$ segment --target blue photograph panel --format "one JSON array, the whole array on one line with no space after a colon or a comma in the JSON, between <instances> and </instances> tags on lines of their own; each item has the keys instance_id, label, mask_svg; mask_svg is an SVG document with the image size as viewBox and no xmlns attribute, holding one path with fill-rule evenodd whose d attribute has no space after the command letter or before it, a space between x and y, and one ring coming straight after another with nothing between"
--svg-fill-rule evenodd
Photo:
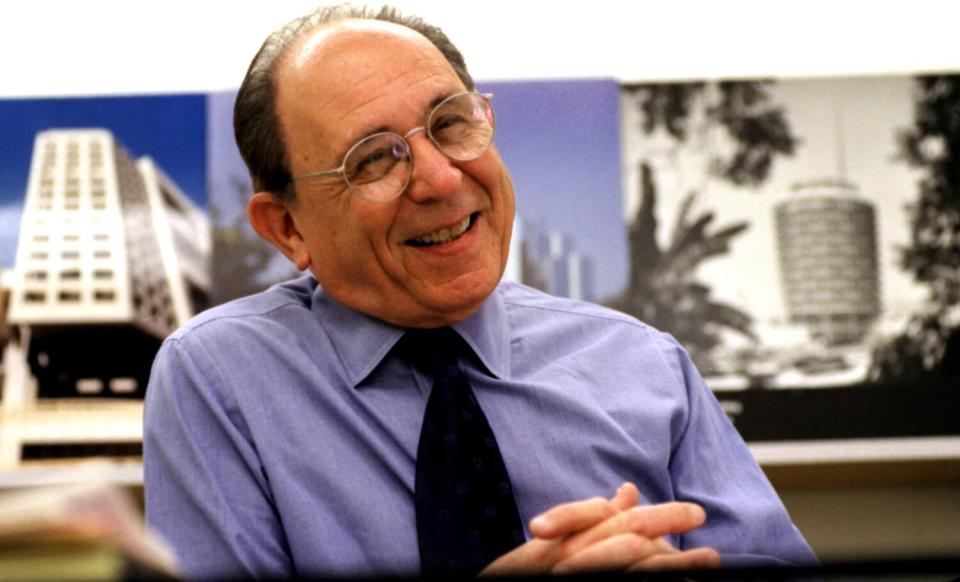
<instances>
[{"instance_id":1,"label":"blue photograph panel","mask_svg":"<svg viewBox=\"0 0 960 582\"><path fill-rule=\"evenodd\" d=\"M517 221L514 234L512 263L520 260L519 253L524 253L526 267L517 279L557 295L602 302L621 292L626 280L627 248L623 211L620 163L619 86L614 80L571 80L565 81L497 82L479 83L479 90L492 93L497 120L495 143L512 177L517 199Z\"/></svg>"},{"instance_id":2,"label":"blue photograph panel","mask_svg":"<svg viewBox=\"0 0 960 582\"><path fill-rule=\"evenodd\" d=\"M205 94L187 94L183 95L125 96L0 100L0 187L0 268L11 268L13 264L35 137L39 131L66 129L106 129L134 159L147 155L199 207L206 207L206 153Z\"/></svg>"},{"instance_id":3,"label":"blue photograph panel","mask_svg":"<svg viewBox=\"0 0 960 582\"><path fill-rule=\"evenodd\" d=\"M56 399L65 401L99 399L135 401L144 397L153 359L162 339L209 305L210 230L206 215L206 95L126 96L0 100L0 267L3 271L0 308L0 341L4 347L3 404L25 414L27 429L10 435L0 466L61 456L64 450L45 446L35 447L27 441L33 400ZM137 419L120 429L105 422L92 427L70 413L69 403L55 421L64 433L84 434L94 443L107 431L123 446L108 447L107 456L137 454L140 437ZM135 405L124 409L123 417L139 419L143 411Z\"/></svg>"}]
</instances>

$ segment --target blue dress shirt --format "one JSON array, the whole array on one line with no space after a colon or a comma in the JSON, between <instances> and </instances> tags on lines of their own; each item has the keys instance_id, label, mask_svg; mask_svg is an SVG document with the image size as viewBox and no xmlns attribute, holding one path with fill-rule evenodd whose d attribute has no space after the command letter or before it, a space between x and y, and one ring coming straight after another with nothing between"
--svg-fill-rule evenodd
<instances>
[{"instance_id":1,"label":"blue dress shirt","mask_svg":"<svg viewBox=\"0 0 960 582\"><path fill-rule=\"evenodd\" d=\"M431 382L390 350L405 331L337 304L308 276L204 312L168 338L156 358L146 398L144 444L147 523L171 542L187 577L417 574L419 566L413 495L418 436ZM464 370L499 442L524 522L554 505L596 496L609 497L624 480L637 483L644 504L686 499L703 505L708 517L704 527L670 540L682 549L708 545L720 551L725 566L815 564L816 559L746 447L681 348L672 338L623 314L594 305L549 296L518 284L502 283L474 316L454 326L477 354L482 365Z\"/></svg>"}]
</instances>

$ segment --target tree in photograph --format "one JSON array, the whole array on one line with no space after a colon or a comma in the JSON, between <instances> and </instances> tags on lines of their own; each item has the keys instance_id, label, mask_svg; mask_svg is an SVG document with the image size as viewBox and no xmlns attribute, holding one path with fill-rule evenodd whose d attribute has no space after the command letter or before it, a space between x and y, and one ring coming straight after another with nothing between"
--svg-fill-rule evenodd
<instances>
[{"instance_id":1,"label":"tree in photograph","mask_svg":"<svg viewBox=\"0 0 960 582\"><path fill-rule=\"evenodd\" d=\"M914 315L905 332L877 349L874 354L872 376L876 381L890 383L908 383L929 380L960 380L960 76L925 76L915 79L914 125L898 134L899 150L905 162L921 171L917 199L908 208L911 231L910 244L900 252L900 265L929 290L929 303L922 312Z\"/></svg>"},{"instance_id":2,"label":"tree in photograph","mask_svg":"<svg viewBox=\"0 0 960 582\"><path fill-rule=\"evenodd\" d=\"M683 202L672 230L669 243L662 249L657 241L656 190L649 165L644 164L641 171L641 204L629 229L630 259L629 279L626 291L608 302L609 306L629 314L659 329L670 332L685 346L698 365L705 366L708 352L719 344L720 328L732 329L754 340L750 316L732 306L712 300L709 287L696 280L696 271L703 261L729 252L731 240L747 229L748 224L741 221L710 232L714 216L710 211L691 217L690 210L695 199L695 193L689 194Z\"/></svg>"},{"instance_id":3,"label":"tree in photograph","mask_svg":"<svg viewBox=\"0 0 960 582\"><path fill-rule=\"evenodd\" d=\"M279 252L253 231L244 212L238 212L228 219L222 216L222 211L217 205L211 205L212 241L211 274L212 283L211 301L214 305L261 291L271 284L294 276L296 272L284 259L278 266ZM250 192L249 182L233 176L228 194L235 196L242 209Z\"/></svg>"},{"instance_id":4,"label":"tree in photograph","mask_svg":"<svg viewBox=\"0 0 960 582\"><path fill-rule=\"evenodd\" d=\"M675 157L681 153L691 153L700 157L704 162L703 174L723 180L737 186L757 187L767 179L777 155L792 156L797 140L792 134L783 109L775 104L770 93L773 81L731 81L715 83L688 83L628 85L623 88L627 97L641 112L640 130L645 137L664 136L670 141L667 157Z\"/></svg>"},{"instance_id":5,"label":"tree in photograph","mask_svg":"<svg viewBox=\"0 0 960 582\"><path fill-rule=\"evenodd\" d=\"M630 271L627 289L607 303L672 334L698 359L705 364L706 353L719 344L721 329L728 329L754 339L749 315L731 306L711 300L709 287L696 280L698 267L707 259L729 253L731 241L749 226L741 221L710 232L714 216L713 211L691 216L691 209L698 193L706 189L706 181L683 200L665 249L658 246L656 213L657 191L656 162L674 163L683 154L702 163L700 174L738 186L758 187L767 179L778 156L792 156L797 140L792 134L784 111L773 102L770 92L771 82L742 82L654 84L631 85L624 88L628 100L636 105L640 113L639 131L650 143L667 144L654 146L639 155L641 203L629 227Z\"/></svg>"}]
</instances>

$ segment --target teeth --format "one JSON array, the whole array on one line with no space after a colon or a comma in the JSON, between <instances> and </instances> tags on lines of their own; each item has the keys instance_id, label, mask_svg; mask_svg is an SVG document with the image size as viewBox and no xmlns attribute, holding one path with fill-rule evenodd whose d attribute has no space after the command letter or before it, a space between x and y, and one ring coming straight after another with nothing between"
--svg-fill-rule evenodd
<instances>
[{"instance_id":1,"label":"teeth","mask_svg":"<svg viewBox=\"0 0 960 582\"><path fill-rule=\"evenodd\" d=\"M444 228L420 237L413 239L416 242L426 244L434 244L446 242L456 238L463 234L468 228L471 221L469 216L452 228Z\"/></svg>"}]
</instances>

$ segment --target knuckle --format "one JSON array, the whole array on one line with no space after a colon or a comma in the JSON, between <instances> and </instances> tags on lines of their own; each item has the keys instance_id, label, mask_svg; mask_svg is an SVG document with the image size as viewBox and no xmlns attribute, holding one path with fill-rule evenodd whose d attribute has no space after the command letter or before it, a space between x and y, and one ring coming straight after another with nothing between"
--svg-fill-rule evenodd
<instances>
[{"instance_id":1,"label":"knuckle","mask_svg":"<svg viewBox=\"0 0 960 582\"><path fill-rule=\"evenodd\" d=\"M712 559L709 554L698 554L692 561L692 566L700 568L707 567L712 563Z\"/></svg>"},{"instance_id":2,"label":"knuckle","mask_svg":"<svg viewBox=\"0 0 960 582\"><path fill-rule=\"evenodd\" d=\"M553 548L550 557L553 563L564 561L569 559L588 547L587 545L573 540L563 543L562 543Z\"/></svg>"},{"instance_id":3,"label":"knuckle","mask_svg":"<svg viewBox=\"0 0 960 582\"><path fill-rule=\"evenodd\" d=\"M654 553L651 542L645 537L635 534L623 534L621 542L633 559L641 559L653 553Z\"/></svg>"},{"instance_id":4,"label":"knuckle","mask_svg":"<svg viewBox=\"0 0 960 582\"><path fill-rule=\"evenodd\" d=\"M621 513L625 528L631 532L637 533L641 533L644 529L646 521L643 514L642 508L636 507Z\"/></svg>"},{"instance_id":5,"label":"knuckle","mask_svg":"<svg viewBox=\"0 0 960 582\"><path fill-rule=\"evenodd\" d=\"M610 501L602 497L597 496L589 499L587 502L588 506L599 514L608 516L616 514L616 510L612 505Z\"/></svg>"},{"instance_id":6,"label":"knuckle","mask_svg":"<svg viewBox=\"0 0 960 582\"><path fill-rule=\"evenodd\" d=\"M721 567L721 557L717 550L709 549L703 553L702 565L705 567Z\"/></svg>"},{"instance_id":7,"label":"knuckle","mask_svg":"<svg viewBox=\"0 0 960 582\"><path fill-rule=\"evenodd\" d=\"M570 548L568 544L554 543L547 548L545 550L542 557L544 562L554 564L561 562L572 556L574 552Z\"/></svg>"}]
</instances>

